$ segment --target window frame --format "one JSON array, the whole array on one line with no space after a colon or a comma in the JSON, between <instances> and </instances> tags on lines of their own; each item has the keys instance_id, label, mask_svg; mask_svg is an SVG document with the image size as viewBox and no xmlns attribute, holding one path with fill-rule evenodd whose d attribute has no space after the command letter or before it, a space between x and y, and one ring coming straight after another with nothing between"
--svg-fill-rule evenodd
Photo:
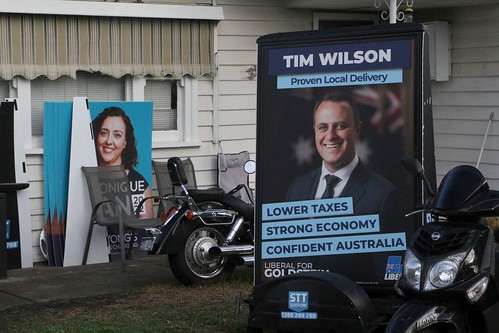
<instances>
[{"instance_id":1,"label":"window frame","mask_svg":"<svg viewBox=\"0 0 499 333\"><path fill-rule=\"evenodd\" d=\"M152 148L191 147L201 146L199 138L198 127L198 79L188 76L184 76L177 81L177 130L165 131L153 131L152 138ZM9 81L9 97L17 99L19 109L22 115L25 141L25 146L28 150L28 153L43 153L43 135L32 135L31 112L32 107L31 92L31 81L22 77L16 77ZM146 78L140 77L133 77L127 76L125 79L125 101L144 101L144 91L146 82Z\"/></svg>"},{"instance_id":2,"label":"window frame","mask_svg":"<svg viewBox=\"0 0 499 333\"><path fill-rule=\"evenodd\" d=\"M163 131L153 131L152 136L152 148L188 147L201 145L198 133L198 79L185 75L177 80L177 130ZM144 91L147 78L141 77L130 77L126 82L126 101L144 101Z\"/></svg>"}]
</instances>

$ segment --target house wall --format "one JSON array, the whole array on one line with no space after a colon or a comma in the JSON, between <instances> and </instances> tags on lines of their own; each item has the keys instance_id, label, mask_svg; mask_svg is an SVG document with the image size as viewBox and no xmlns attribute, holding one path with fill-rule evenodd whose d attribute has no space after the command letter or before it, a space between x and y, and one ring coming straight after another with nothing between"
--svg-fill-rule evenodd
<instances>
[{"instance_id":1,"label":"house wall","mask_svg":"<svg viewBox=\"0 0 499 333\"><path fill-rule=\"evenodd\" d=\"M218 73L217 78L204 77L199 80L198 115L200 145L191 146L153 148L152 159L165 160L172 156L191 157L194 163L199 187L209 187L217 184L217 156L220 140L224 152L237 152L248 149L254 159L256 148L256 78L250 78L251 71L257 64L257 37L271 33L312 29L312 10L284 9L282 0L216 0L217 6L223 6L225 19L217 25ZM439 181L447 170L453 166L464 163L474 165L479 155L490 113L495 112L495 120L499 118L499 27L496 22L499 15L499 5L455 8L415 11L417 22L443 20L451 22L452 69L450 81L432 83L437 171ZM33 256L34 262L44 261L38 245L39 234L44 225L43 182L43 156L41 151L30 151L27 157L28 168ZM499 173L497 153L499 146L499 122L494 120L491 126L479 168L489 180L492 188L499 188ZM174 1L187 5L211 3L207 0L188 1ZM152 0L148 3L168 4L170 0ZM153 181L153 191L157 187Z\"/></svg>"},{"instance_id":2,"label":"house wall","mask_svg":"<svg viewBox=\"0 0 499 333\"><path fill-rule=\"evenodd\" d=\"M256 78L250 78L251 71L256 68L257 54L256 38L269 33L312 29L312 13L307 10L294 10L284 9L282 1L257 0L249 2L242 0L217 0L217 6L223 6L225 19L217 26L218 74L214 79L210 76L202 77L199 81L198 110L198 131L200 145L172 147L153 147L152 158L156 160L166 160L171 156L190 157L193 161L196 171L198 187L208 187L216 185L218 181L217 162L217 154L220 148L218 141L225 153L248 150L254 159L256 148ZM39 235L44 226L43 152L39 149L28 151L27 168L30 185L29 189L33 254L33 262L40 262L45 260L39 248ZM194 5L198 3L206 4L211 1L175 1L176 4ZM168 4L173 2L166 0L154 0L147 3ZM153 193L158 188L153 176Z\"/></svg>"},{"instance_id":3,"label":"house wall","mask_svg":"<svg viewBox=\"0 0 499 333\"><path fill-rule=\"evenodd\" d=\"M449 81L432 83L436 162L438 181L451 168L459 164L476 165L487 128L491 112L495 112L494 119L491 124L479 168L488 180L491 188L499 188L499 107L499 28L497 21L499 14L499 5L490 5L486 6L460 7L414 12L418 22L423 22L439 20L448 21L451 25L451 76Z\"/></svg>"},{"instance_id":4,"label":"house wall","mask_svg":"<svg viewBox=\"0 0 499 333\"><path fill-rule=\"evenodd\" d=\"M307 10L291 10L282 8L282 1L257 0L249 2L241 0L217 0L217 6L222 6L225 18L217 25L218 74L215 79L205 78L200 81L199 114L199 135L201 142L201 147L184 148L153 149L153 158L162 160L172 156L191 157L195 166L198 186L207 187L217 185L217 153L221 150L226 153L248 150L255 159L256 145L256 77L251 77L251 73L256 69L257 55L256 38L270 33L312 29L312 12ZM155 1L159 3L169 1Z\"/></svg>"}]
</instances>

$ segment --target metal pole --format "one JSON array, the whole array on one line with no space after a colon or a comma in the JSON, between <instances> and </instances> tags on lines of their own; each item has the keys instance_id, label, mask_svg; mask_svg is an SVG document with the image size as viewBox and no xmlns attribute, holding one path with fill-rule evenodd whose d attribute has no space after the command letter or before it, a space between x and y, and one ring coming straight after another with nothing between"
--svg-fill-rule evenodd
<instances>
[{"instance_id":1,"label":"metal pole","mask_svg":"<svg viewBox=\"0 0 499 333\"><path fill-rule=\"evenodd\" d=\"M484 148L485 144L488 134L492 120L494 116L494 114L492 111L491 114L490 114L487 127L484 137L480 152L478 160L476 166L476 168L478 168L480 163Z\"/></svg>"},{"instance_id":2,"label":"metal pole","mask_svg":"<svg viewBox=\"0 0 499 333\"><path fill-rule=\"evenodd\" d=\"M395 24L397 21L397 0L390 0L389 9L389 23L391 24Z\"/></svg>"}]
</instances>

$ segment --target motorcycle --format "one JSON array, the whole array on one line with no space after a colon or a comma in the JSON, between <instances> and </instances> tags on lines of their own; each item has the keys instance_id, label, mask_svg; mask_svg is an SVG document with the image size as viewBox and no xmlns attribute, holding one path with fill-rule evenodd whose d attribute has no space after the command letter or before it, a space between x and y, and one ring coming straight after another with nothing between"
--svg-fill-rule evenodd
<instances>
[{"instance_id":1,"label":"motorcycle","mask_svg":"<svg viewBox=\"0 0 499 333\"><path fill-rule=\"evenodd\" d=\"M243 183L227 194L222 188L204 189L186 189L187 180L181 160L176 157L168 159L167 165L172 184L182 188L182 194L178 195L173 194L162 198L173 203L173 207L169 210L163 223L159 229L161 233L156 241L150 254L168 254L169 265L175 277L185 285L204 285L218 282L225 279L231 275L236 266L245 265L251 266L254 261L254 210L253 205L241 200L233 194L240 190L247 189ZM244 170L254 169L254 161L249 161Z\"/></svg>"},{"instance_id":2,"label":"motorcycle","mask_svg":"<svg viewBox=\"0 0 499 333\"><path fill-rule=\"evenodd\" d=\"M499 191L490 190L486 180L479 170L471 166L461 165L450 170L443 179L436 194L432 190L419 162L412 160L404 163L410 172L423 180L428 197L423 209L413 213L423 212L428 222L421 227L406 250L403 273L395 285L396 291L405 301L390 320L386 332L499 332L499 292L496 272L499 253L496 249L494 234L489 227L481 223L484 217L499 216Z\"/></svg>"}]
</instances>

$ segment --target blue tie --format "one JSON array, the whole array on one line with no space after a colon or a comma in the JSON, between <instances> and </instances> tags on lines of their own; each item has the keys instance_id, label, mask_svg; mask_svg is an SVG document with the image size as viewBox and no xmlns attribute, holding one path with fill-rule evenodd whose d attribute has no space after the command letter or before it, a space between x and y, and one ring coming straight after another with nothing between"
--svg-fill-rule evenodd
<instances>
[{"instance_id":1,"label":"blue tie","mask_svg":"<svg viewBox=\"0 0 499 333\"><path fill-rule=\"evenodd\" d=\"M326 184L326 188L321 198L323 199L328 198L333 198L334 196L334 188L338 183L341 179L339 177L332 175L329 174L325 176Z\"/></svg>"}]
</instances>

